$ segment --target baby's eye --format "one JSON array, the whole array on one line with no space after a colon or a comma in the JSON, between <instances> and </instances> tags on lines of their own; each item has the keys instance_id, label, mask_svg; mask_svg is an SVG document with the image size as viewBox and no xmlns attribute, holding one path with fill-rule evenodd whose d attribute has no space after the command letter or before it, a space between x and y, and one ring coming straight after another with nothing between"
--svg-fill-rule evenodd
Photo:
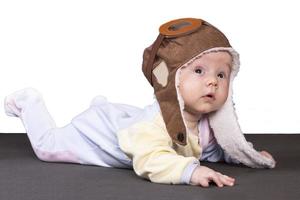
<instances>
[{"instance_id":1,"label":"baby's eye","mask_svg":"<svg viewBox=\"0 0 300 200\"><path fill-rule=\"evenodd\" d=\"M203 69L199 68L197 68L196 70L195 68L195 73L202 74L203 73Z\"/></svg>"},{"instance_id":2,"label":"baby's eye","mask_svg":"<svg viewBox=\"0 0 300 200\"><path fill-rule=\"evenodd\" d=\"M226 77L225 73L222 72L218 74L218 77L222 79L226 78Z\"/></svg>"}]
</instances>

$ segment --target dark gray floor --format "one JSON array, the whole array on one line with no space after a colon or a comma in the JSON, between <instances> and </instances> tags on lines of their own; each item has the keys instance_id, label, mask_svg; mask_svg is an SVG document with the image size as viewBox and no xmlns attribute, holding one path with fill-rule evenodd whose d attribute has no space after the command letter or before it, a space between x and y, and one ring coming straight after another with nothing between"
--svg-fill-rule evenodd
<instances>
[{"instance_id":1,"label":"dark gray floor","mask_svg":"<svg viewBox=\"0 0 300 200\"><path fill-rule=\"evenodd\" d=\"M132 200L135 199L153 199L157 200L164 199L184 199L193 200L228 199L233 200L274 199L300 200L300 134L296 135L246 135L247 139L253 143L257 149L266 149L274 156L277 161L277 167L271 170L265 169L253 169L241 166L235 166L222 163L205 163L202 164L236 178L236 185L233 187L218 188L212 184L209 188L203 188L196 186L155 184L137 177L132 170L107 168L92 166L86 166L73 164L53 163L46 163L38 160L31 149L30 144L25 134L0 134L0 200L14 200L18 199L27 200L54 200L113 199L111 200L124 199Z\"/></svg>"}]
</instances>

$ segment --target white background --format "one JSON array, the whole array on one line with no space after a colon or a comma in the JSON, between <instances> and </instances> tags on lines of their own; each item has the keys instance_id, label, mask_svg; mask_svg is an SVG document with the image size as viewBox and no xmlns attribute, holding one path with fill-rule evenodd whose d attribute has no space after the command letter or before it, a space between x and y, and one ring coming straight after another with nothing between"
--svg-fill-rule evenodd
<instances>
[{"instance_id":1,"label":"white background","mask_svg":"<svg viewBox=\"0 0 300 200\"><path fill-rule=\"evenodd\" d=\"M95 95L105 95L109 101L143 107L153 102L153 91L141 72L142 55L144 48L150 45L156 38L159 25L172 19L184 17L202 18L219 28L229 39L233 47L241 54L241 70L234 84L234 98L239 119L242 129L245 133L300 133L300 96L298 90L300 83L299 57L300 35L300 12L296 1L262 1L254 0L250 1L180 0L158 0L124 1L120 0L100 1L53 0L49 1L33 0L20 1L10 0L0 2L0 132L25 132L20 119L5 116L3 108L3 100L5 96L17 90L27 87L34 87L42 93L49 111L55 120L58 126L64 126L75 116L88 108L90 102Z\"/></svg>"}]
</instances>

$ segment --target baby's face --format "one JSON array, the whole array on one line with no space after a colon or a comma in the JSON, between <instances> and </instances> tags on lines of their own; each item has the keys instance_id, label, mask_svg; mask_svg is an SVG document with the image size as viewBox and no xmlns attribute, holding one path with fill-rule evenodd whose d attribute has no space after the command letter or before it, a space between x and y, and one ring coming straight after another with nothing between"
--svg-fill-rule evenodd
<instances>
[{"instance_id":1,"label":"baby's face","mask_svg":"<svg viewBox=\"0 0 300 200\"><path fill-rule=\"evenodd\" d=\"M232 58L230 54L226 52L211 52L200 57L186 67L182 69L180 77L180 81L179 90L181 94L184 101L185 107L185 111L191 114L196 115L207 113L217 110L224 104L227 99L230 79L231 68L232 62Z\"/></svg>"}]
</instances>

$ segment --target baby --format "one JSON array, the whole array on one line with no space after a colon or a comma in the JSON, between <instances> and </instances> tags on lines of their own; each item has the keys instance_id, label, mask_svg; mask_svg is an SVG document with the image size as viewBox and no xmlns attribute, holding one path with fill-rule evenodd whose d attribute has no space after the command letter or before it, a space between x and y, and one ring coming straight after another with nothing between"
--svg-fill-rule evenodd
<instances>
[{"instance_id":1,"label":"baby","mask_svg":"<svg viewBox=\"0 0 300 200\"><path fill-rule=\"evenodd\" d=\"M233 105L232 96L232 82L239 69L239 58L237 53L230 45L225 35L216 28L203 20L191 18L184 18L165 23L160 28L160 34L152 45L144 50L143 63L143 72L147 79L154 89L155 99L152 105L148 105L142 109L128 105L108 102L105 97L99 96L95 97L87 110L72 119L71 123L58 129L48 112L41 96L35 89L28 88L18 91L6 97L5 102L6 115L19 117L23 123L35 154L41 160L51 162L67 162L108 167L133 168L137 175L157 183L198 185L204 187L208 187L210 182L214 182L218 187L234 185L235 179L201 165L199 161L206 161L213 162L224 161L228 163L241 164L255 168L275 168L275 162L271 155L265 151L256 152L251 143L246 141L240 129Z\"/></svg>"}]
</instances>

